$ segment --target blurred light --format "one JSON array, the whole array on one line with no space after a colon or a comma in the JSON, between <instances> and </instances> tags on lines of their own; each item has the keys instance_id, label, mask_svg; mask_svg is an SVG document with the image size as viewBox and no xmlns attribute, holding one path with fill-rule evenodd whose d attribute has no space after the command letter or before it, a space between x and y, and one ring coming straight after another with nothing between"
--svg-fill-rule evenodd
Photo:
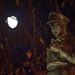
<instances>
[{"instance_id":1,"label":"blurred light","mask_svg":"<svg viewBox=\"0 0 75 75\"><path fill-rule=\"evenodd\" d=\"M7 17L6 23L7 22L9 27L13 29L17 27L18 23L18 21L16 17L14 16L10 16L12 17Z\"/></svg>"}]
</instances>

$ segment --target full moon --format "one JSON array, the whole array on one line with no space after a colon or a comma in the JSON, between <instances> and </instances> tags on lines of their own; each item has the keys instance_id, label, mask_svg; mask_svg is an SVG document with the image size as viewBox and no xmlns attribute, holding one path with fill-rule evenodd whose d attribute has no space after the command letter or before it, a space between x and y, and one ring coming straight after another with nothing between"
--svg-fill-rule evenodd
<instances>
[{"instance_id":1,"label":"full moon","mask_svg":"<svg viewBox=\"0 0 75 75\"><path fill-rule=\"evenodd\" d=\"M17 27L18 23L18 21L16 17L14 16L10 16L12 17L7 17L6 23L7 22L9 27L13 29Z\"/></svg>"}]
</instances>

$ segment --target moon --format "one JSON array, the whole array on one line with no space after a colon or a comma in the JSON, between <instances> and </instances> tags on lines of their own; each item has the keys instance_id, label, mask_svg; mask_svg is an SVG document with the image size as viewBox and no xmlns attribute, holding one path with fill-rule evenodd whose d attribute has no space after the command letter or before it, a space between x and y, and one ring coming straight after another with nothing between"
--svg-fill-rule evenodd
<instances>
[{"instance_id":1,"label":"moon","mask_svg":"<svg viewBox=\"0 0 75 75\"><path fill-rule=\"evenodd\" d=\"M18 21L16 17L14 16L10 16L12 17L7 17L6 23L7 22L9 27L13 29L17 27L18 23Z\"/></svg>"}]
</instances>

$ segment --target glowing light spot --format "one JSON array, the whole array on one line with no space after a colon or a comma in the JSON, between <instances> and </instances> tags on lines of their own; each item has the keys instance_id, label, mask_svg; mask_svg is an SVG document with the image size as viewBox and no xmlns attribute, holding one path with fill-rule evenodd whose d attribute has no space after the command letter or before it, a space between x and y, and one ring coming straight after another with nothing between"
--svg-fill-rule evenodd
<instances>
[{"instance_id":1,"label":"glowing light spot","mask_svg":"<svg viewBox=\"0 0 75 75\"><path fill-rule=\"evenodd\" d=\"M9 27L13 29L17 27L18 23L18 21L16 17L14 16L10 16L12 17L8 17L6 22L7 22Z\"/></svg>"}]
</instances>

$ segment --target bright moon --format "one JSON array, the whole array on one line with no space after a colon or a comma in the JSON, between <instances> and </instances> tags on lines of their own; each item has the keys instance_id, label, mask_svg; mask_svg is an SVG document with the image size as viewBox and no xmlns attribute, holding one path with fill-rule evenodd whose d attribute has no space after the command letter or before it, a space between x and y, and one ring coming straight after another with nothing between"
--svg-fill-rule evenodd
<instances>
[{"instance_id":1,"label":"bright moon","mask_svg":"<svg viewBox=\"0 0 75 75\"><path fill-rule=\"evenodd\" d=\"M8 17L6 22L7 22L9 27L13 29L16 27L17 27L18 23L18 21L16 17L14 16L10 16L12 17Z\"/></svg>"}]
</instances>

